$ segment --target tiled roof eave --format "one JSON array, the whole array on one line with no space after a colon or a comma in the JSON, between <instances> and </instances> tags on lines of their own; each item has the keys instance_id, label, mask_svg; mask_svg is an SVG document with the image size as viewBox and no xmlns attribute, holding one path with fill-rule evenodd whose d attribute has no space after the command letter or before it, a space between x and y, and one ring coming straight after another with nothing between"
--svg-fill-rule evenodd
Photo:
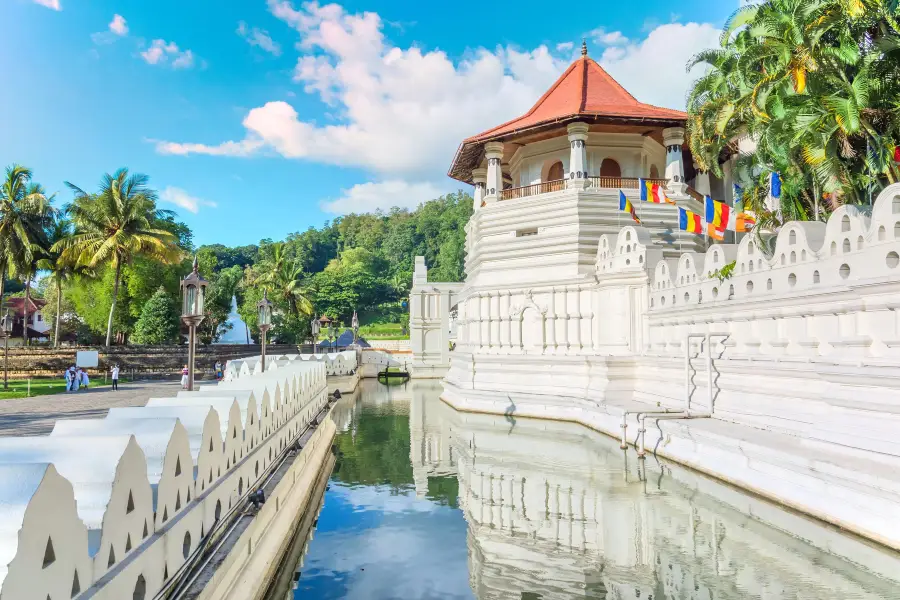
<instances>
[{"instance_id":1,"label":"tiled roof eave","mask_svg":"<svg viewBox=\"0 0 900 600\"><path fill-rule=\"evenodd\" d=\"M482 153L482 148L485 143L492 141L504 141L516 136L528 133L537 133L543 130L559 126L570 122L586 120L593 124L643 125L657 127L677 127L686 125L687 116L658 117L613 115L606 113L578 113L539 122L519 128L515 128L486 135L482 134L466 139L459 147L447 175L452 178L463 183L472 184L472 169L476 168Z\"/></svg>"}]
</instances>

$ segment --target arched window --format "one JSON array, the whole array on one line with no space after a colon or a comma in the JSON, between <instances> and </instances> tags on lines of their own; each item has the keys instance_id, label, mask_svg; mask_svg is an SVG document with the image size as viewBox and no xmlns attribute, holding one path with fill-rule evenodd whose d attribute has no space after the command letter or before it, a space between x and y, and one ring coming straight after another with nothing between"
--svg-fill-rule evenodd
<instances>
[{"instance_id":1,"label":"arched window","mask_svg":"<svg viewBox=\"0 0 900 600\"><path fill-rule=\"evenodd\" d=\"M659 171L656 165L651 165L649 173L649 177L652 179L659 178Z\"/></svg>"},{"instance_id":2,"label":"arched window","mask_svg":"<svg viewBox=\"0 0 900 600\"><path fill-rule=\"evenodd\" d=\"M564 179L564 170L562 161L558 161L552 164L548 172L547 179L548 181L552 181Z\"/></svg>"},{"instance_id":3,"label":"arched window","mask_svg":"<svg viewBox=\"0 0 900 600\"><path fill-rule=\"evenodd\" d=\"M608 177L621 178L621 169L619 164L614 159L607 158L602 161L600 169L600 177Z\"/></svg>"},{"instance_id":4,"label":"arched window","mask_svg":"<svg viewBox=\"0 0 900 600\"><path fill-rule=\"evenodd\" d=\"M133 592L132 600L145 600L146 594L146 581L143 575L139 575L136 582Z\"/></svg>"}]
</instances>

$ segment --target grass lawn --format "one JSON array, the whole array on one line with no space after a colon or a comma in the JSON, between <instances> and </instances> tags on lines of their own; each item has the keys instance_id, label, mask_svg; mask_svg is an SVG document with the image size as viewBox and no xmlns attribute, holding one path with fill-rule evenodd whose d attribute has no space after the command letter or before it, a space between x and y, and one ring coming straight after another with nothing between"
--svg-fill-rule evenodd
<instances>
[{"instance_id":1,"label":"grass lawn","mask_svg":"<svg viewBox=\"0 0 900 600\"><path fill-rule=\"evenodd\" d=\"M360 336L369 339L406 339L409 335L403 335L402 330L402 325L399 323L379 323L377 324L365 325L360 327Z\"/></svg>"},{"instance_id":2,"label":"grass lawn","mask_svg":"<svg viewBox=\"0 0 900 600\"><path fill-rule=\"evenodd\" d=\"M53 378L36 378L31 380L30 385L30 397L56 394L65 392L65 383L61 377L57 379ZM20 398L24 398L29 395L29 385L27 380L9 380L8 389L4 390L0 381L0 400ZM98 384L95 378L91 383L89 390L94 391L105 388L107 389L111 387L111 383L103 384L101 379ZM126 383L125 379L120 378L119 382L121 386Z\"/></svg>"}]
</instances>

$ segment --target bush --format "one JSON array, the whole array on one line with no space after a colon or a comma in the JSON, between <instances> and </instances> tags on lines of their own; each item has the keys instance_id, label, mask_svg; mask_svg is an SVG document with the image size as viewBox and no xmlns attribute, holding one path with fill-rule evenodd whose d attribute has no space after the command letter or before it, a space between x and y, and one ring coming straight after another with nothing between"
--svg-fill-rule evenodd
<instances>
[{"instance_id":1,"label":"bush","mask_svg":"<svg viewBox=\"0 0 900 600\"><path fill-rule=\"evenodd\" d=\"M144 306L136 324L132 340L138 344L152 345L173 343L179 339L179 319L174 302L162 287L157 291Z\"/></svg>"}]
</instances>

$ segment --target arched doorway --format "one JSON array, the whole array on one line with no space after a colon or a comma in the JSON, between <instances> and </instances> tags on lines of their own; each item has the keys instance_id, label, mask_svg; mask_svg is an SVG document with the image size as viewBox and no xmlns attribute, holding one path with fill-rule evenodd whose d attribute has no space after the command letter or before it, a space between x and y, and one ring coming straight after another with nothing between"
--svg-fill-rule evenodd
<instances>
[{"instance_id":1,"label":"arched doorway","mask_svg":"<svg viewBox=\"0 0 900 600\"><path fill-rule=\"evenodd\" d=\"M659 178L659 171L656 165L651 165L649 175L650 178L653 179Z\"/></svg>"},{"instance_id":2,"label":"arched doorway","mask_svg":"<svg viewBox=\"0 0 900 600\"><path fill-rule=\"evenodd\" d=\"M600 176L602 177L621 178L621 169L618 162L610 158L607 158L602 161L600 169Z\"/></svg>"},{"instance_id":3,"label":"arched doorway","mask_svg":"<svg viewBox=\"0 0 900 600\"><path fill-rule=\"evenodd\" d=\"M560 180L564 178L564 170L562 161L558 161L552 164L548 172L547 181L553 181Z\"/></svg>"}]
</instances>

